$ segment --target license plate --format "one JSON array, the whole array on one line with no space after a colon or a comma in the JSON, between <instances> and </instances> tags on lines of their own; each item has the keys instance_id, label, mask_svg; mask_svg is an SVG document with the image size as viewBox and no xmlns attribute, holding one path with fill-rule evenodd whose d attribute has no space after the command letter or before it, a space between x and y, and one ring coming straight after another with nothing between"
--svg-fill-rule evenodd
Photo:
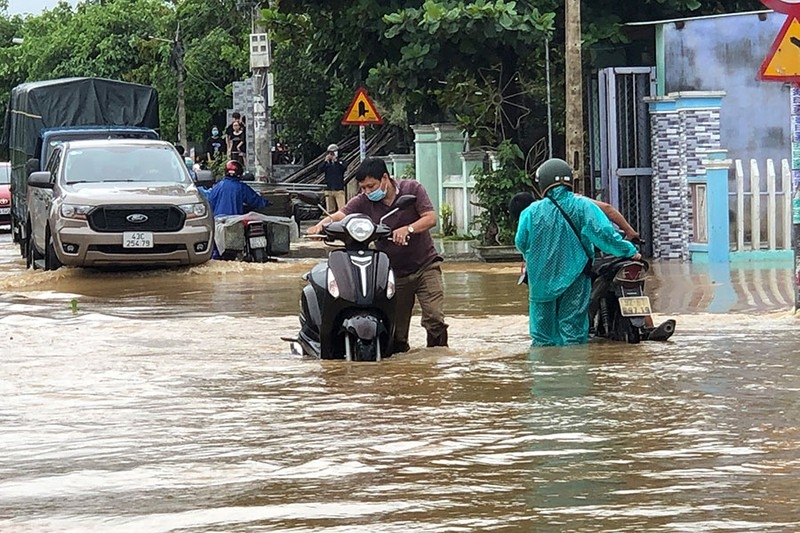
<instances>
[{"instance_id":1,"label":"license plate","mask_svg":"<svg viewBox=\"0 0 800 533\"><path fill-rule=\"evenodd\" d=\"M123 232L123 248L153 248L153 232Z\"/></svg>"},{"instance_id":2,"label":"license plate","mask_svg":"<svg viewBox=\"0 0 800 533\"><path fill-rule=\"evenodd\" d=\"M267 248L267 238L264 236L259 236L257 237L250 237L249 242L250 248L254 249L261 248Z\"/></svg>"},{"instance_id":3,"label":"license plate","mask_svg":"<svg viewBox=\"0 0 800 533\"><path fill-rule=\"evenodd\" d=\"M6 215L10 214L10 208L0 208L0 215Z\"/></svg>"},{"instance_id":4,"label":"license plate","mask_svg":"<svg viewBox=\"0 0 800 533\"><path fill-rule=\"evenodd\" d=\"M643 316L652 314L649 296L637 296L635 297L622 297L618 298L620 308L622 316L628 317L635 316Z\"/></svg>"}]
</instances>

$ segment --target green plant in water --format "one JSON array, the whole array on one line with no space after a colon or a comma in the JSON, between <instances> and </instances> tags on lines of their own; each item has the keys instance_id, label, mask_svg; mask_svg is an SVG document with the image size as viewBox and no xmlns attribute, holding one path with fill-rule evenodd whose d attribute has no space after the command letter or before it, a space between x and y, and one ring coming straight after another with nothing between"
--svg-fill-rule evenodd
<instances>
[{"instance_id":1,"label":"green plant in water","mask_svg":"<svg viewBox=\"0 0 800 533\"><path fill-rule=\"evenodd\" d=\"M77 314L78 312L78 301L76 298L72 298L70 302L70 307L73 314Z\"/></svg>"},{"instance_id":2,"label":"green plant in water","mask_svg":"<svg viewBox=\"0 0 800 533\"><path fill-rule=\"evenodd\" d=\"M513 245L516 229L508 210L508 203L515 194L522 191L533 191L533 187L530 179L521 167L524 163L524 155L518 146L507 140L498 145L496 156L499 165L496 170L481 168L475 169L472 174L475 184L473 191L477 198L473 204L482 208L481 212L475 217L475 222L480 231L481 244L485 246L500 245Z\"/></svg>"},{"instance_id":3,"label":"green plant in water","mask_svg":"<svg viewBox=\"0 0 800 533\"><path fill-rule=\"evenodd\" d=\"M447 237L456 236L457 230L454 220L454 211L452 206L447 203L443 203L440 207L440 215L442 234L443 237Z\"/></svg>"}]
</instances>

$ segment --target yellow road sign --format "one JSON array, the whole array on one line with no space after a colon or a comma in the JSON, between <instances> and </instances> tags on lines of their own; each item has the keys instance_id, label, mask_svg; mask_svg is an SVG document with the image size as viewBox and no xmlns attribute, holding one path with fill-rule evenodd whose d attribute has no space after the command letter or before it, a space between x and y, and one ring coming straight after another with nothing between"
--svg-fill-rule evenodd
<instances>
[{"instance_id":1,"label":"yellow road sign","mask_svg":"<svg viewBox=\"0 0 800 533\"><path fill-rule=\"evenodd\" d=\"M341 124L353 125L382 124L383 121L374 104L368 96L364 88L359 88L344 117Z\"/></svg>"},{"instance_id":2,"label":"yellow road sign","mask_svg":"<svg viewBox=\"0 0 800 533\"><path fill-rule=\"evenodd\" d=\"M792 15L789 15L781 29L760 69L759 75L760 79L787 82L800 82L800 21Z\"/></svg>"}]
</instances>

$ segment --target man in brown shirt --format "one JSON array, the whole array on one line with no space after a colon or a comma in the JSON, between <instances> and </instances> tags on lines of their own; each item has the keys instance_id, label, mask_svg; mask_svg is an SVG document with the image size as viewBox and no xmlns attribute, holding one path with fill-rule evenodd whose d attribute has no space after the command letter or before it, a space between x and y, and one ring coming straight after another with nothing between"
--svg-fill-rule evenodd
<instances>
[{"instance_id":1,"label":"man in brown shirt","mask_svg":"<svg viewBox=\"0 0 800 533\"><path fill-rule=\"evenodd\" d=\"M427 347L448 345L447 327L443 310L444 294L440 264L443 258L436 252L429 230L437 224L437 217L431 201L423 186L415 180L395 180L389 176L385 162L378 158L366 158L354 173L361 193L355 196L340 210L308 229L309 234L321 233L323 224L343 219L347 214L358 213L365 214L376 223L387 213L392 210L398 197L409 194L417 196L414 207L398 211L385 221L394 228L392 239L377 242L376 247L387 254L396 277L396 326L394 342L394 352L403 352L409 350L408 339L411 317L415 300L419 301L422 311L421 325L427 331Z\"/></svg>"}]
</instances>

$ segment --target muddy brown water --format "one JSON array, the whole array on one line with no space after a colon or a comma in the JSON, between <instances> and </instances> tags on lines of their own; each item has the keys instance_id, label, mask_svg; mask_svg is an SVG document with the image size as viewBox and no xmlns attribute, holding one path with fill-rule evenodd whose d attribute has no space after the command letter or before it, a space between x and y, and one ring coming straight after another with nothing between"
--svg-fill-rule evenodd
<instances>
[{"instance_id":1,"label":"muddy brown water","mask_svg":"<svg viewBox=\"0 0 800 533\"><path fill-rule=\"evenodd\" d=\"M444 270L452 347L415 350L375 365L312 361L293 356L278 336L294 333L301 274L313 263L305 261L263 265L212 263L191 269L139 272L102 272L65 269L54 272L26 272L6 234L0 238L0 532L146 532L267 531L273 532L800 531L800 379L797 319L778 300L785 297L782 278L768 272L757 275L769 306L747 279L735 287L733 309L745 308L750 293L755 305L752 311L716 314L697 311L720 295L706 291L703 276L679 295L672 280L653 279L654 304L678 319L678 331L670 343L634 345L600 342L574 348L531 349L528 345L525 294L515 285L516 265L448 264ZM425 336L414 319L411 344L422 346ZM777 279L774 292L762 280Z\"/></svg>"}]
</instances>

